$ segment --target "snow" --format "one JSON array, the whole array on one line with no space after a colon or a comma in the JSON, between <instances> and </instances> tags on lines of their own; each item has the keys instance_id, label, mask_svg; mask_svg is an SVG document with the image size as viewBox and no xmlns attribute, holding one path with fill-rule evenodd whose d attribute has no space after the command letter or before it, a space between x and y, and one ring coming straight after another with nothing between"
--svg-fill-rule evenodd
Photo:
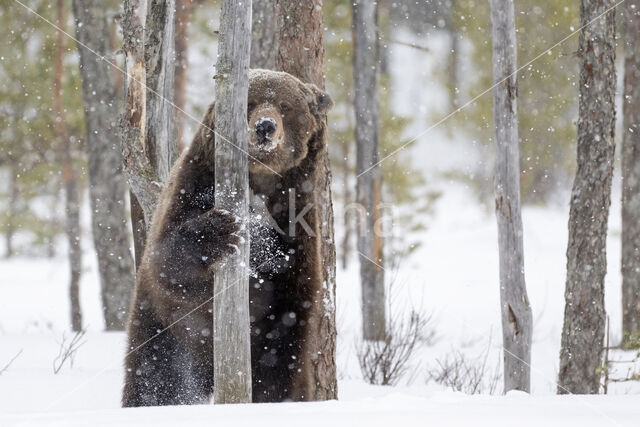
<instances>
[{"instance_id":1,"label":"snow","mask_svg":"<svg viewBox=\"0 0 640 427\"><path fill-rule=\"evenodd\" d=\"M415 425L458 426L480 425L503 426L539 426L553 419L554 425L573 426L631 426L639 414L637 400L630 396L615 399L589 396L574 396L555 398L512 395L501 398L482 396L466 396L449 392L420 396L403 392L398 392L375 397L350 399L326 402L238 405L144 408L117 410L85 410L74 413L72 417L60 412L46 415L34 414L27 417L12 415L0 415L1 425L76 426L173 426L177 425L202 426L220 425L274 427L283 425L318 426L354 426L387 427L391 425L411 426ZM345 387L350 393L359 395L367 390L348 383ZM483 424L482 419L491 419L491 424Z\"/></svg>"},{"instance_id":2,"label":"snow","mask_svg":"<svg viewBox=\"0 0 640 427\"><path fill-rule=\"evenodd\" d=\"M473 358L488 347L491 367L501 358L496 235L493 213L475 201L475 196L460 183L444 181L439 184L443 193L423 238L424 244L404 265L399 280L402 284L393 294L395 311L413 307L432 314L431 326L438 332L435 343L422 349L415 359L413 372L396 387L370 386L363 381L357 364L355 347L360 328L358 265L354 258L348 271L338 270L337 312L339 332L338 362L340 400L331 402L161 408L118 409L123 377L124 333L102 333L96 267L93 257L85 255L86 269L81 289L85 320L89 330L85 343L78 351L72 367L68 363L54 376L52 367L67 320L67 261L63 258L0 260L0 365L4 366L21 348L23 352L0 377L0 426L171 425L188 421L188 425L209 425L214 420L222 425L281 425L286 414L286 425L386 425L492 425L540 425L550 419L561 425L637 425L640 409L637 396L638 386L615 386L608 396L554 396L563 306L567 210L561 206L524 209L526 277L535 321L532 368L533 395L511 394L506 396L464 395L426 381L426 371L454 348ZM619 284L619 207L615 196L608 243L609 271L605 284L612 331L620 330Z\"/></svg>"}]
</instances>

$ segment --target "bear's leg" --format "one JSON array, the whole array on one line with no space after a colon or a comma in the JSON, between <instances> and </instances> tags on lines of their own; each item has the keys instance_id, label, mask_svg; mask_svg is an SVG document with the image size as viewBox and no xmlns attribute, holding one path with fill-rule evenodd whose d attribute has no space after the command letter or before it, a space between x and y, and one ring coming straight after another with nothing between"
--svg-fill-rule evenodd
<instances>
[{"instance_id":1,"label":"bear's leg","mask_svg":"<svg viewBox=\"0 0 640 427\"><path fill-rule=\"evenodd\" d=\"M292 393L293 379L299 368L300 352L300 326L296 323L295 312L295 303L274 291L278 284L266 279L259 289L252 287L252 301L256 315L252 327L251 347L252 351L253 402L279 402L292 400Z\"/></svg>"},{"instance_id":2,"label":"bear's leg","mask_svg":"<svg viewBox=\"0 0 640 427\"><path fill-rule=\"evenodd\" d=\"M182 348L171 332L171 329L158 334L163 328L162 324L157 320L150 309L143 309L136 303L130 327L128 354L125 361L126 372L122 403L124 407L178 405L203 403L207 401L212 391L212 371L207 369L207 363L196 362L187 349Z\"/></svg>"}]
</instances>

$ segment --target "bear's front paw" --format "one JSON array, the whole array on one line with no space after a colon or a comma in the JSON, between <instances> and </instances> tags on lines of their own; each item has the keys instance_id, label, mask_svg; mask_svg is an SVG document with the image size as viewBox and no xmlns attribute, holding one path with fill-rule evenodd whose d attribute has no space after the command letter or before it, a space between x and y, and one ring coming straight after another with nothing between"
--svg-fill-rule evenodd
<instances>
[{"instance_id":1,"label":"bear's front paw","mask_svg":"<svg viewBox=\"0 0 640 427\"><path fill-rule=\"evenodd\" d=\"M205 214L205 229L201 235L204 239L205 253L201 260L208 264L214 264L223 261L233 254L239 253L239 246L245 242L243 235L246 227L243 221L237 216L227 211L218 209L212 209Z\"/></svg>"}]
</instances>

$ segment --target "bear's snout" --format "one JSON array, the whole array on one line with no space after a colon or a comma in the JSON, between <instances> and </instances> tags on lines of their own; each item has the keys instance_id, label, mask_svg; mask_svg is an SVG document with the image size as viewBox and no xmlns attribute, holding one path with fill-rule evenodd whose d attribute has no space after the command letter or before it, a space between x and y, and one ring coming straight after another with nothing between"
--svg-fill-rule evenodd
<instances>
[{"instance_id":1,"label":"bear's snout","mask_svg":"<svg viewBox=\"0 0 640 427\"><path fill-rule=\"evenodd\" d=\"M256 121L254 126L256 133L258 136L258 143L264 144L270 142L272 139L277 127L276 121L272 118L268 117L263 117Z\"/></svg>"}]
</instances>

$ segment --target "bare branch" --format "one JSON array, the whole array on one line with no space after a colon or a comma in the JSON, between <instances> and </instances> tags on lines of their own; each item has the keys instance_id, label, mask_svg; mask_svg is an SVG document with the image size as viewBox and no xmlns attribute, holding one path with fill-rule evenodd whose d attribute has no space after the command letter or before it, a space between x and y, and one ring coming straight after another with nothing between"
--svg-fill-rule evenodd
<instances>
[{"instance_id":1,"label":"bare branch","mask_svg":"<svg viewBox=\"0 0 640 427\"><path fill-rule=\"evenodd\" d=\"M24 349L20 349L16 355L11 359L9 361L5 366L0 369L0 375L1 375L6 372L16 359L22 354L23 350Z\"/></svg>"}]
</instances>

